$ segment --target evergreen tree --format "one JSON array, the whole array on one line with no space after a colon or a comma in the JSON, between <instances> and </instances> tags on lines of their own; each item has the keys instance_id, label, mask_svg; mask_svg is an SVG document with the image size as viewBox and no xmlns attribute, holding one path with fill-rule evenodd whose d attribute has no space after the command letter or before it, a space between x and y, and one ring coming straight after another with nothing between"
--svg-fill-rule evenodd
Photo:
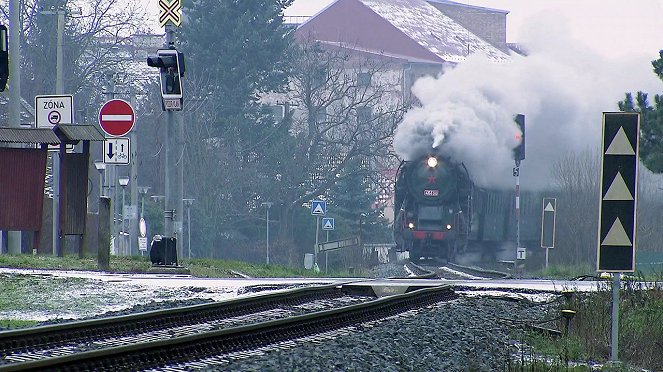
<instances>
[{"instance_id":1,"label":"evergreen tree","mask_svg":"<svg viewBox=\"0 0 663 372\"><path fill-rule=\"evenodd\" d=\"M390 234L384 214L384 208L378 202L379 195L372 186L366 164L362 164L359 159L353 159L348 166L338 177L337 181L330 190L329 194L331 198L329 209L334 216L338 216L339 220L335 224L340 232L345 231L345 235L357 235L361 234L365 237L370 237L373 242L389 242Z\"/></svg>"},{"instance_id":2,"label":"evergreen tree","mask_svg":"<svg viewBox=\"0 0 663 372\"><path fill-rule=\"evenodd\" d=\"M653 172L658 173L663 172L663 94L656 94L654 98L654 106L651 106L648 100L648 94L640 91L636 95L635 102L631 93L626 93L624 100L617 103L620 111L629 112L638 112L641 114L640 121L640 143L639 152L640 158L645 166ZM653 70L663 81L663 49L659 53L659 59L652 61Z\"/></svg>"},{"instance_id":3,"label":"evergreen tree","mask_svg":"<svg viewBox=\"0 0 663 372\"><path fill-rule=\"evenodd\" d=\"M221 242L228 241L227 246L243 250L266 235L261 229L265 226L263 202L274 202L270 221L278 217L280 168L277 161L287 161L291 148L290 119L275 118L260 100L266 93L283 91L287 81L290 66L288 50L291 44L290 30L283 25L283 9L290 5L293 0L260 0L252 1L229 0L216 2L185 2L186 27L182 29L182 50L185 54L187 70L184 88L191 114L185 126L186 147L185 164L189 172L184 186L196 200L200 200L197 225L203 228L206 241L200 243L218 250Z\"/></svg>"}]
</instances>

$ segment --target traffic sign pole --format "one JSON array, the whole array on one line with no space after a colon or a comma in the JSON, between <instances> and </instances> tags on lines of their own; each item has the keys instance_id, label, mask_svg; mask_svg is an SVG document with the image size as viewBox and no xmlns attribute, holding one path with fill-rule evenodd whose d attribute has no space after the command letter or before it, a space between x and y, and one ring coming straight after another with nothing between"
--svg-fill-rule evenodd
<instances>
[{"instance_id":1,"label":"traffic sign pole","mask_svg":"<svg viewBox=\"0 0 663 372\"><path fill-rule=\"evenodd\" d=\"M597 262L597 271L613 271L611 338L611 361L618 361L619 317L619 305L620 277L622 272L633 272L635 268L636 222L638 158L639 136L639 113L617 112L609 113L603 112L601 184Z\"/></svg>"},{"instance_id":2,"label":"traffic sign pole","mask_svg":"<svg viewBox=\"0 0 663 372\"><path fill-rule=\"evenodd\" d=\"M314 259L314 269L317 265L317 261L318 262L317 258L318 250L318 245L319 241L318 239L319 227L320 217L318 216L316 216L316 231L315 240Z\"/></svg>"}]
</instances>

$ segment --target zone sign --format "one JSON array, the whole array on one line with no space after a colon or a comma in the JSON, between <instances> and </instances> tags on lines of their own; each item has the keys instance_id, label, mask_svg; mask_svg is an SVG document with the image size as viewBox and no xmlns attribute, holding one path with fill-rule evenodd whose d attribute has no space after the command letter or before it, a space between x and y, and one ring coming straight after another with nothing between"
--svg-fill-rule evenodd
<instances>
[{"instance_id":1,"label":"zone sign","mask_svg":"<svg viewBox=\"0 0 663 372\"><path fill-rule=\"evenodd\" d=\"M43 95L41 96L35 96L35 123L37 128L52 128L56 125L61 124L74 124L73 95Z\"/></svg>"},{"instance_id":2,"label":"zone sign","mask_svg":"<svg viewBox=\"0 0 663 372\"><path fill-rule=\"evenodd\" d=\"M129 133L133 128L135 121L135 114L131 105L126 101L119 99L112 99L105 103L100 110L99 115L99 122L101 127L109 136L120 137Z\"/></svg>"}]
</instances>

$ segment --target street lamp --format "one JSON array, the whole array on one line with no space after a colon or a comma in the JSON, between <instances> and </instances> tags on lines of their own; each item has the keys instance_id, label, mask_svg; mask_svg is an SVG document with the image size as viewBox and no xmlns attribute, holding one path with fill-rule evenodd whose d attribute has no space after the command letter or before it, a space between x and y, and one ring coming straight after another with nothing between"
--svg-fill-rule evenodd
<instances>
[{"instance_id":1,"label":"street lamp","mask_svg":"<svg viewBox=\"0 0 663 372\"><path fill-rule=\"evenodd\" d=\"M122 188L122 226L121 237L122 251L124 255L127 255L126 249L125 236L124 238L125 231L125 227L124 223L125 217L125 191L126 187L129 183L129 176L121 176L118 180L119 184Z\"/></svg>"},{"instance_id":2,"label":"street lamp","mask_svg":"<svg viewBox=\"0 0 663 372\"><path fill-rule=\"evenodd\" d=\"M190 208L193 203L196 200L192 198L184 198L182 199L187 208L187 223L188 245L188 258L191 259L191 225L190 212Z\"/></svg>"},{"instance_id":3,"label":"street lamp","mask_svg":"<svg viewBox=\"0 0 663 372\"><path fill-rule=\"evenodd\" d=\"M93 162L96 169L99 173L100 180L99 181L99 195L100 197L104 195L103 188L103 178L104 172L106 168L106 164L103 161L97 160Z\"/></svg>"},{"instance_id":4,"label":"street lamp","mask_svg":"<svg viewBox=\"0 0 663 372\"><path fill-rule=\"evenodd\" d=\"M269 210L273 204L272 202L264 202L260 205L266 207L266 263L268 266L270 262L269 257Z\"/></svg>"},{"instance_id":5,"label":"street lamp","mask_svg":"<svg viewBox=\"0 0 663 372\"><path fill-rule=\"evenodd\" d=\"M143 218L144 216L144 199L145 195L149 192L150 187L148 186L138 186L137 189L139 193L141 196L141 213L140 217Z\"/></svg>"}]
</instances>

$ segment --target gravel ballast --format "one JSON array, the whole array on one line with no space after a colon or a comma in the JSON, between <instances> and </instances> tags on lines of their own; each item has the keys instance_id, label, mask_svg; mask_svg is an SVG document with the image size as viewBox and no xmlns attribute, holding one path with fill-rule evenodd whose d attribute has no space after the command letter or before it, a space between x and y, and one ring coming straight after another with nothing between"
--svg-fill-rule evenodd
<instances>
[{"instance_id":1,"label":"gravel ballast","mask_svg":"<svg viewBox=\"0 0 663 372\"><path fill-rule=\"evenodd\" d=\"M484 371L508 371L513 355L517 350L509 335L511 331L519 329L514 325L526 321L553 317L553 305L534 306L527 302L517 302L504 299L461 296L461 298L410 314L395 317L367 326L362 326L354 332L319 342L298 342L296 346L283 349L273 348L260 355L234 359L222 366L224 370L243 371Z\"/></svg>"}]
</instances>

